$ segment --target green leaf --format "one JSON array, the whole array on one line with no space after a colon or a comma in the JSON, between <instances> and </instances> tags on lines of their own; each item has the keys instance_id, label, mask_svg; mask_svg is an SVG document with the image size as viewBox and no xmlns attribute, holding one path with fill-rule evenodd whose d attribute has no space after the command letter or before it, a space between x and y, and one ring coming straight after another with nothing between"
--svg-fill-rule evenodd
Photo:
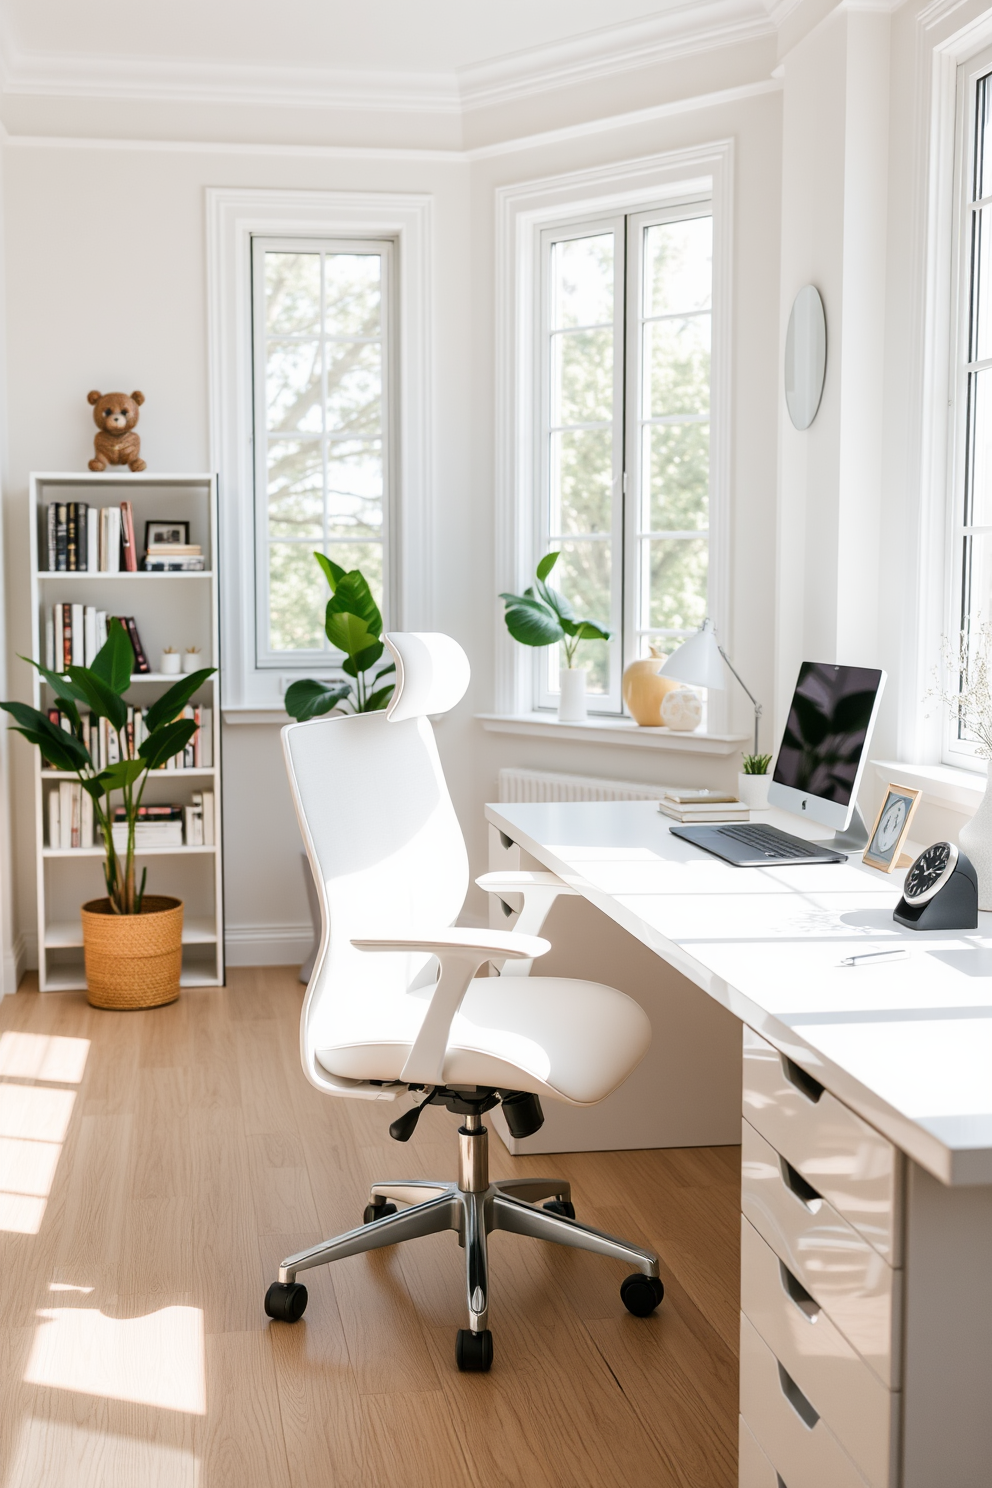
<instances>
[{"instance_id":1,"label":"green leaf","mask_svg":"<svg viewBox=\"0 0 992 1488\"><path fill-rule=\"evenodd\" d=\"M78 667L70 667L67 672L71 680L81 691L90 707L97 716L106 717L117 732L123 728L127 720L127 706L117 692L90 668Z\"/></svg>"},{"instance_id":2,"label":"green leaf","mask_svg":"<svg viewBox=\"0 0 992 1488\"><path fill-rule=\"evenodd\" d=\"M366 698L364 706L360 711L367 712L378 711L386 707L394 692L395 688L394 683L372 693Z\"/></svg>"},{"instance_id":3,"label":"green leaf","mask_svg":"<svg viewBox=\"0 0 992 1488\"><path fill-rule=\"evenodd\" d=\"M134 783L148 767L147 760L140 758L119 761L105 768L96 778L103 793L116 789L124 790L126 786Z\"/></svg>"},{"instance_id":4,"label":"green leaf","mask_svg":"<svg viewBox=\"0 0 992 1488\"><path fill-rule=\"evenodd\" d=\"M183 719L161 726L146 739L139 748L139 757L147 762L148 768L153 769L157 768L185 748L196 730L195 720Z\"/></svg>"},{"instance_id":5,"label":"green leaf","mask_svg":"<svg viewBox=\"0 0 992 1488\"><path fill-rule=\"evenodd\" d=\"M578 621L572 633L581 640L597 640L608 641L613 636L611 632L590 621Z\"/></svg>"},{"instance_id":6,"label":"green leaf","mask_svg":"<svg viewBox=\"0 0 992 1488\"><path fill-rule=\"evenodd\" d=\"M324 573L333 595L339 582L345 575L345 570L322 553L315 551L314 556Z\"/></svg>"},{"instance_id":7,"label":"green leaf","mask_svg":"<svg viewBox=\"0 0 992 1488\"><path fill-rule=\"evenodd\" d=\"M362 619L371 633L377 638L381 635L382 625L382 618L367 582L359 570L351 570L339 580L332 598L328 603L327 616L333 613L350 613Z\"/></svg>"},{"instance_id":8,"label":"green leaf","mask_svg":"<svg viewBox=\"0 0 992 1488\"><path fill-rule=\"evenodd\" d=\"M558 619L542 606L530 603L506 605L505 620L510 635L521 644L538 647L554 644L562 639L563 631Z\"/></svg>"},{"instance_id":9,"label":"green leaf","mask_svg":"<svg viewBox=\"0 0 992 1488\"><path fill-rule=\"evenodd\" d=\"M357 677L358 673L370 669L379 659L383 653L384 647L382 641L376 641L372 646L368 647L345 660L342 665L342 669L350 676Z\"/></svg>"},{"instance_id":10,"label":"green leaf","mask_svg":"<svg viewBox=\"0 0 992 1488\"><path fill-rule=\"evenodd\" d=\"M537 565L536 574L538 580L544 581L555 565L560 555L560 551L555 551L544 556Z\"/></svg>"},{"instance_id":11,"label":"green leaf","mask_svg":"<svg viewBox=\"0 0 992 1488\"><path fill-rule=\"evenodd\" d=\"M540 580L536 586L537 594L560 618L574 621L576 617L573 608L565 596L561 592Z\"/></svg>"},{"instance_id":12,"label":"green leaf","mask_svg":"<svg viewBox=\"0 0 992 1488\"><path fill-rule=\"evenodd\" d=\"M17 731L42 750L43 754L58 768L75 770L93 766L89 754L79 738L52 723L43 712L29 705L14 701L0 703L0 708L11 714L18 726Z\"/></svg>"},{"instance_id":13,"label":"green leaf","mask_svg":"<svg viewBox=\"0 0 992 1488\"><path fill-rule=\"evenodd\" d=\"M351 612L332 612L331 607L334 603L333 599L328 603L325 630L329 641L337 649L351 657L373 645L377 639L369 630L362 618Z\"/></svg>"},{"instance_id":14,"label":"green leaf","mask_svg":"<svg viewBox=\"0 0 992 1488\"><path fill-rule=\"evenodd\" d=\"M84 695L80 691L67 677L49 670L31 658L22 656L21 659L34 666L56 695L65 705L65 712L78 730L81 726L78 711L75 705L78 701L85 701Z\"/></svg>"},{"instance_id":15,"label":"green leaf","mask_svg":"<svg viewBox=\"0 0 992 1488\"><path fill-rule=\"evenodd\" d=\"M290 716L301 722L327 713L340 702L347 699L351 692L351 684L329 683L314 679L302 679L290 685L285 694L285 707Z\"/></svg>"},{"instance_id":16,"label":"green leaf","mask_svg":"<svg viewBox=\"0 0 992 1488\"><path fill-rule=\"evenodd\" d=\"M116 693L121 695L128 689L134 666L134 651L125 627L119 617L108 616L107 624L108 632L107 640L95 657L89 670L93 672Z\"/></svg>"},{"instance_id":17,"label":"green leaf","mask_svg":"<svg viewBox=\"0 0 992 1488\"><path fill-rule=\"evenodd\" d=\"M208 668L186 675L182 680L171 687L145 713L145 723L148 730L152 731L162 723L171 721L176 718L194 694L217 669Z\"/></svg>"}]
</instances>

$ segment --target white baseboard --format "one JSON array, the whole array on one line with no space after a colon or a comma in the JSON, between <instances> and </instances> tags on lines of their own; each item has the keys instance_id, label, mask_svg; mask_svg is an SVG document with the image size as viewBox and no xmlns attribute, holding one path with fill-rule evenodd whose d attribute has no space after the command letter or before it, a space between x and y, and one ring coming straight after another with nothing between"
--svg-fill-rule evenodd
<instances>
[{"instance_id":1,"label":"white baseboard","mask_svg":"<svg viewBox=\"0 0 992 1488\"><path fill-rule=\"evenodd\" d=\"M225 947L226 961L229 966L301 965L305 962L313 946L314 933L311 924L255 924L238 926L227 924L225 934Z\"/></svg>"}]
</instances>

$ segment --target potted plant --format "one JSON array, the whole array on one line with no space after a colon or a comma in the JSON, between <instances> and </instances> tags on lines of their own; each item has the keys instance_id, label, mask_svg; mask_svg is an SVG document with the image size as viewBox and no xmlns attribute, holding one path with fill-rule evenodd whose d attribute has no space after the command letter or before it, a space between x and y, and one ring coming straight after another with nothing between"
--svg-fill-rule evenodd
<instances>
[{"instance_id":1,"label":"potted plant","mask_svg":"<svg viewBox=\"0 0 992 1488\"><path fill-rule=\"evenodd\" d=\"M542 647L560 643L564 648L565 665L560 671L559 720L565 722L582 721L586 716L586 669L576 667L575 660L578 643L583 640L611 640L611 633L594 621L577 619L565 595L545 582L561 555L559 550L545 555L537 566L535 584L526 588L523 595L500 594L505 606L505 621L511 636L523 645Z\"/></svg>"},{"instance_id":2,"label":"potted plant","mask_svg":"<svg viewBox=\"0 0 992 1488\"><path fill-rule=\"evenodd\" d=\"M742 761L742 768L738 775L738 795L741 801L752 809L766 809L768 804L769 770L772 754L744 754Z\"/></svg>"},{"instance_id":3,"label":"potted plant","mask_svg":"<svg viewBox=\"0 0 992 1488\"><path fill-rule=\"evenodd\" d=\"M377 667L385 649L381 639L382 618L366 580L359 570L346 571L319 551L314 554L332 590L325 612L325 632L331 644L345 655L341 670L353 681L302 679L290 685L285 694L285 710L298 722L348 707L355 713L378 711L387 705L394 689L392 681L380 686L385 677L396 671L394 662Z\"/></svg>"},{"instance_id":4,"label":"potted plant","mask_svg":"<svg viewBox=\"0 0 992 1488\"><path fill-rule=\"evenodd\" d=\"M110 617L107 640L89 667L71 667L62 675L31 661L51 688L70 727L64 730L33 706L11 700L0 704L14 719L14 729L38 747L51 766L74 774L92 799L95 823L103 839L106 897L86 902L81 910L88 999L95 1006L107 1008L151 1007L172 1001L179 995L182 948L182 901L171 897L145 895L146 867L136 885L135 862L135 828L149 772L183 750L195 732L196 721L176 717L215 669L201 669L176 683L144 713L147 736L135 752L128 734L124 694L130 686L134 662L132 645L123 624ZM119 762L98 771L83 738L80 704L108 722L118 738ZM120 795L127 832L125 850L117 851L113 830L116 792Z\"/></svg>"}]
</instances>

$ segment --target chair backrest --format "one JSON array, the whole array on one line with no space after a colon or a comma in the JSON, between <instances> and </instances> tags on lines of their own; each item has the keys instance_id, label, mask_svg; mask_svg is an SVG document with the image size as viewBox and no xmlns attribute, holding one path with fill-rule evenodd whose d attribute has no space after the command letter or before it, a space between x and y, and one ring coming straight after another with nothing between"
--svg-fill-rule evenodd
<instances>
[{"instance_id":1,"label":"chair backrest","mask_svg":"<svg viewBox=\"0 0 992 1488\"><path fill-rule=\"evenodd\" d=\"M469 880L467 855L461 831L447 790L432 728L419 709L395 722L384 712L323 718L283 728L282 737L291 787L321 905L322 935L304 1007L301 1044L305 1069L314 1079L313 1054L332 1027L336 1000L403 993L432 957L359 953L350 943L353 937L419 932L451 925L462 907ZM438 688L425 685L423 673L456 650L464 665L464 679L456 692L445 682L446 706L452 707L466 687L469 675L463 651L447 638L408 634L385 638L398 662L397 704L415 691L417 700L437 712Z\"/></svg>"}]
</instances>

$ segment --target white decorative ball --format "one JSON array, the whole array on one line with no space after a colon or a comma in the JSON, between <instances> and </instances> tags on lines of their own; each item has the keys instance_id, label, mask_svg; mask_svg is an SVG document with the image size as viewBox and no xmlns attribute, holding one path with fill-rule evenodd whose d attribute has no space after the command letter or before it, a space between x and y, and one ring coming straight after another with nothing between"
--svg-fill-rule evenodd
<instances>
[{"instance_id":1,"label":"white decorative ball","mask_svg":"<svg viewBox=\"0 0 992 1488\"><path fill-rule=\"evenodd\" d=\"M680 688L667 693L661 703L661 718L664 725L675 731L694 731L699 725L702 718L702 704L698 695L689 688Z\"/></svg>"}]
</instances>

